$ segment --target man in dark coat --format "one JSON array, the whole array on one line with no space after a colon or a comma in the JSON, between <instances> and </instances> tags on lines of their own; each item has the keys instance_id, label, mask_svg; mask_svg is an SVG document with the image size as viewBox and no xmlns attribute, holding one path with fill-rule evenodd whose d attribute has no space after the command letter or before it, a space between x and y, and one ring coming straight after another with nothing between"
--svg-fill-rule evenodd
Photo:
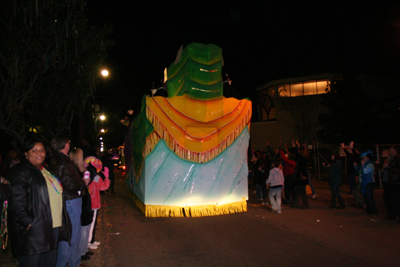
<instances>
[{"instance_id":1,"label":"man in dark coat","mask_svg":"<svg viewBox=\"0 0 400 267\"><path fill-rule=\"evenodd\" d=\"M307 196L306 191L306 185L308 184L307 161L307 159L303 156L305 152L305 147L303 146L295 147L293 141L293 155L294 153L296 157L295 182L295 198L293 208L300 208L299 203L300 197L301 195L303 204L302 209L308 209L309 205Z\"/></svg>"},{"instance_id":2,"label":"man in dark coat","mask_svg":"<svg viewBox=\"0 0 400 267\"><path fill-rule=\"evenodd\" d=\"M68 263L70 267L76 267L80 265L81 256L79 249L79 244L81 233L81 223L82 201L81 193L84 191L85 183L82 179L78 170L68 156L70 145L68 138L64 137L57 137L52 139L51 145L54 150L49 162L49 167L59 178L63 188L67 209L72 225L72 233L70 246L66 241L59 242L58 246L57 263L56 267L65 267Z\"/></svg>"}]
</instances>

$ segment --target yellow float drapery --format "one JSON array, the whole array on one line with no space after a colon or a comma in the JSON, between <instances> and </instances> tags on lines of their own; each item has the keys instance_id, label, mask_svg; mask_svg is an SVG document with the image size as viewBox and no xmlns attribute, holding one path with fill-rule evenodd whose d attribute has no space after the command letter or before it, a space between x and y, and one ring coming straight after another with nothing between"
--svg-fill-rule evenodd
<instances>
[{"instance_id":1,"label":"yellow float drapery","mask_svg":"<svg viewBox=\"0 0 400 267\"><path fill-rule=\"evenodd\" d=\"M159 139L164 139L169 147L180 157L187 160L197 162L206 162L210 160L226 149L240 134L245 126L249 126L251 115L251 102L248 100L239 100L232 98L224 98L211 101L203 101L191 99L185 95L173 98L153 97L147 97L146 101L147 103L146 116L152 124L154 128L154 132L148 137L146 141L148 145L145 151L145 155L149 154Z\"/></svg>"}]
</instances>

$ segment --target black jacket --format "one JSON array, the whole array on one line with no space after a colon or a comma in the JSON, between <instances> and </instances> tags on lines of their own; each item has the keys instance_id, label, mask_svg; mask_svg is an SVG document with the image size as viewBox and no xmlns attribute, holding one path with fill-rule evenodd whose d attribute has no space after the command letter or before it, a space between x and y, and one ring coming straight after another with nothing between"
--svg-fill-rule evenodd
<instances>
[{"instance_id":1,"label":"black jacket","mask_svg":"<svg viewBox=\"0 0 400 267\"><path fill-rule=\"evenodd\" d=\"M60 152L54 151L49 161L49 167L56 175L59 179L63 187L65 199L66 201L81 197L78 192L79 191L83 194L85 183L82 179L79 171L77 167L73 163L68 156Z\"/></svg>"},{"instance_id":2,"label":"black jacket","mask_svg":"<svg viewBox=\"0 0 400 267\"><path fill-rule=\"evenodd\" d=\"M398 155L397 155L391 159L389 163L389 183L392 183L396 184L400 183L400 156Z\"/></svg>"},{"instance_id":3,"label":"black jacket","mask_svg":"<svg viewBox=\"0 0 400 267\"><path fill-rule=\"evenodd\" d=\"M308 183L308 176L307 169L308 161L304 156L300 155L300 154L297 148L294 148L292 151L295 155L297 159L295 171L295 184L298 185L307 185ZM300 177L307 177L307 179L303 179Z\"/></svg>"},{"instance_id":4,"label":"black jacket","mask_svg":"<svg viewBox=\"0 0 400 267\"><path fill-rule=\"evenodd\" d=\"M29 161L25 160L11 169L7 177L11 184L11 192L8 209L9 215L9 225L12 250L14 256L39 254L55 249L57 245L54 238L49 196L46 181L40 170L33 166ZM64 240L70 242L71 230L71 223L65 207L65 201L63 201L62 226L59 230L58 241ZM29 230L26 229L31 225Z\"/></svg>"},{"instance_id":5,"label":"black jacket","mask_svg":"<svg viewBox=\"0 0 400 267\"><path fill-rule=\"evenodd\" d=\"M264 186L266 183L267 177L265 172L267 171L266 168L266 163L264 159L259 158L254 165L254 181L256 184ZM261 166L261 171L260 169Z\"/></svg>"},{"instance_id":6,"label":"black jacket","mask_svg":"<svg viewBox=\"0 0 400 267\"><path fill-rule=\"evenodd\" d=\"M82 226L86 226L92 223L94 211L92 210L91 203L91 197L87 188L86 186L84 189L85 193L83 194L82 201L82 207L81 220L81 224Z\"/></svg>"}]
</instances>

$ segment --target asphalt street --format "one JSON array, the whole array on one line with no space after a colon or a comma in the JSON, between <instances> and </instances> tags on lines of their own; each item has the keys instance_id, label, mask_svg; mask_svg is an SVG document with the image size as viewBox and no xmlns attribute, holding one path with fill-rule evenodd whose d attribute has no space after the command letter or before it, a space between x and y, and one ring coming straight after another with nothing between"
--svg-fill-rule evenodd
<instances>
[{"instance_id":1,"label":"asphalt street","mask_svg":"<svg viewBox=\"0 0 400 267\"><path fill-rule=\"evenodd\" d=\"M386 215L383 205L381 188L374 191L379 210L379 216L364 215L364 210L354 207L354 196L346 194L348 187L342 186L341 191L347 205L345 210L330 209L330 193L326 181L313 181L317 191L316 199L309 198L311 208L307 210L293 209L284 204L281 214L272 213L268 207L255 200L254 189L250 186L249 191L248 212L222 216L194 218L146 218L133 203L129 195L129 191L125 185L125 177L116 170L116 194L102 195L102 206L99 213L96 237L101 244L89 261L82 261L86 267L131 266L390 266L400 266L400 258L398 254L398 246L400 238L400 224L383 220ZM2 253L0 263L5 267L17 266L11 256L8 248L6 253Z\"/></svg>"}]
</instances>

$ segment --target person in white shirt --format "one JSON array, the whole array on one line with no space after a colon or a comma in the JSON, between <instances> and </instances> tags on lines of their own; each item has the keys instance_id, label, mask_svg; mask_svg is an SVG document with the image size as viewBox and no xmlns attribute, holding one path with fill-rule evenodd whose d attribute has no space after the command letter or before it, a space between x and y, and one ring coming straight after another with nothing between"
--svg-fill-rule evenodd
<instances>
[{"instance_id":1,"label":"person in white shirt","mask_svg":"<svg viewBox=\"0 0 400 267\"><path fill-rule=\"evenodd\" d=\"M272 211L279 214L281 213L281 194L284 182L284 178L282 170L279 168L280 162L279 160L274 160L274 168L270 169L269 176L266 182L269 187L269 197L271 205Z\"/></svg>"}]
</instances>

